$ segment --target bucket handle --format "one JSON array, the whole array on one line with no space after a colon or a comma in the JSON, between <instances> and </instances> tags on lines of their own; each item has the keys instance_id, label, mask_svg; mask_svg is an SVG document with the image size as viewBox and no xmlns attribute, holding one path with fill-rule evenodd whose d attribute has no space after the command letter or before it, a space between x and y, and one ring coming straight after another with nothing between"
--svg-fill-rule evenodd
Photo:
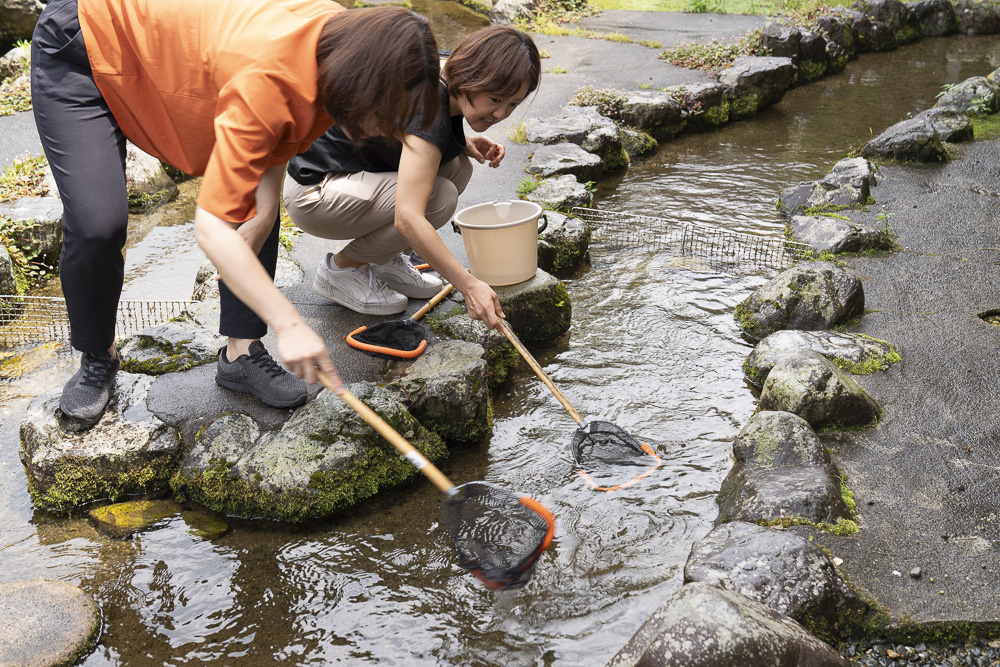
<instances>
[{"instance_id":1,"label":"bucket handle","mask_svg":"<svg viewBox=\"0 0 1000 667\"><path fill-rule=\"evenodd\" d=\"M539 217L541 222L538 226L537 233L540 234L546 229L548 224L547 215L543 212ZM454 233L461 235L462 234L461 229L453 218L451 221L451 225Z\"/></svg>"}]
</instances>

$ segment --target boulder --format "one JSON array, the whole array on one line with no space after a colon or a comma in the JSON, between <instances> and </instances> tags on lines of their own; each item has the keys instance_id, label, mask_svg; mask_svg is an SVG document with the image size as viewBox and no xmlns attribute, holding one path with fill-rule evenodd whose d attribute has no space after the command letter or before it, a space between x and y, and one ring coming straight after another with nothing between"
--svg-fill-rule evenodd
<instances>
[{"instance_id":1,"label":"boulder","mask_svg":"<svg viewBox=\"0 0 1000 667\"><path fill-rule=\"evenodd\" d=\"M0 5L0 48L11 45L20 40L31 41L34 28L38 18L45 6L40 0L4 0Z\"/></svg>"},{"instance_id":2,"label":"boulder","mask_svg":"<svg viewBox=\"0 0 1000 667\"><path fill-rule=\"evenodd\" d=\"M924 119L928 121L944 142L955 143L972 140L974 136L973 124L969 116L960 108L956 106L936 106L921 112L913 117Z\"/></svg>"},{"instance_id":3,"label":"boulder","mask_svg":"<svg viewBox=\"0 0 1000 667\"><path fill-rule=\"evenodd\" d=\"M1000 11L995 3L978 0L952 0L959 22L959 31L966 35L984 35L1000 33Z\"/></svg>"},{"instance_id":4,"label":"boulder","mask_svg":"<svg viewBox=\"0 0 1000 667\"><path fill-rule=\"evenodd\" d=\"M958 31L960 24L955 7L949 0L916 0L905 4L917 18L920 23L923 36L928 37L939 37L953 34Z\"/></svg>"},{"instance_id":5,"label":"boulder","mask_svg":"<svg viewBox=\"0 0 1000 667\"><path fill-rule=\"evenodd\" d=\"M798 85L815 79L825 74L827 67L826 39L819 33L796 27L792 27L770 22L764 29L761 36L762 44L771 56L791 58L796 68L794 83Z\"/></svg>"},{"instance_id":6,"label":"boulder","mask_svg":"<svg viewBox=\"0 0 1000 667\"><path fill-rule=\"evenodd\" d=\"M857 48L855 32L848 18L834 14L821 16L817 20L818 31L827 39L828 68L833 71L841 71L848 60L856 56Z\"/></svg>"},{"instance_id":7,"label":"boulder","mask_svg":"<svg viewBox=\"0 0 1000 667\"><path fill-rule=\"evenodd\" d=\"M538 0L496 0L489 12L489 17L492 24L505 25L513 24L520 19L530 19L537 12Z\"/></svg>"},{"instance_id":8,"label":"boulder","mask_svg":"<svg viewBox=\"0 0 1000 667\"><path fill-rule=\"evenodd\" d=\"M24 197L9 203L0 203L0 217L5 217L16 223L10 230L10 239L23 249L30 249L43 261L53 267L57 266L62 246L62 227L63 207L59 197Z\"/></svg>"},{"instance_id":9,"label":"boulder","mask_svg":"<svg viewBox=\"0 0 1000 667\"><path fill-rule=\"evenodd\" d=\"M1000 83L996 83L985 76L973 76L953 86L947 87L936 103L935 107L955 107L966 114L991 114L1000 111Z\"/></svg>"},{"instance_id":10,"label":"boulder","mask_svg":"<svg viewBox=\"0 0 1000 667\"><path fill-rule=\"evenodd\" d=\"M593 153L603 158L606 154L621 150L621 139L614 121L600 114L597 106L577 106L569 105L564 107L552 117L531 119L525 122L526 139L530 142L548 145L563 143L572 143L580 146L588 152Z\"/></svg>"},{"instance_id":11,"label":"boulder","mask_svg":"<svg viewBox=\"0 0 1000 667\"><path fill-rule=\"evenodd\" d=\"M900 361L900 357L894 346L890 343L861 334L830 331L810 331L784 330L770 334L758 343L744 361L743 369L747 379L757 386L762 386L771 370L784 355L805 350L810 350L826 357L841 369L856 374L867 374L888 368L892 364Z\"/></svg>"},{"instance_id":12,"label":"boulder","mask_svg":"<svg viewBox=\"0 0 1000 667\"><path fill-rule=\"evenodd\" d=\"M533 152L530 163L524 171L545 178L557 175L571 175L584 182L596 180L603 172L603 163L600 157L587 152L578 145L570 143L561 143L541 147Z\"/></svg>"},{"instance_id":13,"label":"boulder","mask_svg":"<svg viewBox=\"0 0 1000 667\"><path fill-rule=\"evenodd\" d=\"M89 511L87 516L100 533L116 539L124 538L153 526L172 516L179 514L180 508L177 504L168 500L145 499L117 503L96 508Z\"/></svg>"},{"instance_id":14,"label":"boulder","mask_svg":"<svg viewBox=\"0 0 1000 667\"><path fill-rule=\"evenodd\" d=\"M541 269L558 277L567 276L584 260L588 252L590 237L590 228L583 220L572 218L557 212L551 211L545 213L548 223L545 230L539 235L538 248L538 265Z\"/></svg>"},{"instance_id":15,"label":"boulder","mask_svg":"<svg viewBox=\"0 0 1000 667\"><path fill-rule=\"evenodd\" d=\"M568 210L576 206L588 206L591 202L592 196L589 190L572 175L563 175L552 178L547 178L539 181L537 186L524 197L527 201L531 201L553 210Z\"/></svg>"},{"instance_id":16,"label":"boulder","mask_svg":"<svg viewBox=\"0 0 1000 667\"><path fill-rule=\"evenodd\" d=\"M693 131L713 129L728 122L729 118L729 101L726 95L726 87L720 83L713 81L694 82L663 89L680 104L682 111L683 126L686 131Z\"/></svg>"},{"instance_id":17,"label":"boulder","mask_svg":"<svg viewBox=\"0 0 1000 667\"><path fill-rule=\"evenodd\" d=\"M843 9L837 14L848 20L855 35L856 52L860 53L892 51L898 47L893 29L884 23L874 19L861 11Z\"/></svg>"},{"instance_id":18,"label":"boulder","mask_svg":"<svg viewBox=\"0 0 1000 667\"><path fill-rule=\"evenodd\" d=\"M410 412L420 423L447 440L476 442L491 435L493 425L493 414L484 349L476 343L457 340L445 340L431 346L407 368L405 375L398 383L406 393Z\"/></svg>"},{"instance_id":19,"label":"boulder","mask_svg":"<svg viewBox=\"0 0 1000 667\"><path fill-rule=\"evenodd\" d=\"M849 667L850 663L831 648L794 621L745 596L710 584L697 582L685 585L668 598L639 629L622 649L608 662L608 667L731 667L738 665L780 665L784 667Z\"/></svg>"},{"instance_id":20,"label":"boulder","mask_svg":"<svg viewBox=\"0 0 1000 667\"><path fill-rule=\"evenodd\" d=\"M503 333L489 328L479 320L473 320L463 311L456 314L446 314L440 318L429 315L425 321L433 332L453 339L462 340L478 344L483 348L490 388L500 387L509 379L511 371L517 367L521 359L518 353L509 342Z\"/></svg>"},{"instance_id":21,"label":"boulder","mask_svg":"<svg viewBox=\"0 0 1000 667\"><path fill-rule=\"evenodd\" d=\"M866 143L861 149L861 156L870 159L894 160L905 162L937 163L948 160L948 152L939 134L928 117L914 117L896 123Z\"/></svg>"},{"instance_id":22,"label":"boulder","mask_svg":"<svg viewBox=\"0 0 1000 667\"><path fill-rule=\"evenodd\" d=\"M788 229L794 240L807 244L818 254L828 252L833 254L879 250L890 250L896 247L892 234L885 229L872 227L841 217L833 217L826 215L795 215L789 220Z\"/></svg>"},{"instance_id":23,"label":"boulder","mask_svg":"<svg viewBox=\"0 0 1000 667\"><path fill-rule=\"evenodd\" d=\"M126 337L119 342L119 352L123 369L129 372L155 375L186 370L193 367L216 362L220 348L226 344L226 339L212 330L205 328L190 320L185 319L156 325Z\"/></svg>"},{"instance_id":24,"label":"boulder","mask_svg":"<svg viewBox=\"0 0 1000 667\"><path fill-rule=\"evenodd\" d=\"M871 188L877 184L874 166L865 158L843 158L836 163L829 174L818 181L806 181L780 191L777 205L782 214L791 216L809 209L835 209L870 204Z\"/></svg>"},{"instance_id":25,"label":"boulder","mask_svg":"<svg viewBox=\"0 0 1000 667\"><path fill-rule=\"evenodd\" d=\"M897 45L905 44L921 38L923 34L923 29L919 19L911 9L899 0L858 0L851 6L874 20L885 24L892 32Z\"/></svg>"},{"instance_id":26,"label":"boulder","mask_svg":"<svg viewBox=\"0 0 1000 667\"><path fill-rule=\"evenodd\" d=\"M150 412L146 406L146 399L153 377L120 372L116 376L108 409L97 424L89 428L63 416L59 407L62 388L54 389L32 401L20 426L20 458L26 473L29 491L36 506L44 509L63 511L104 499L117 500L128 495L157 493L166 490L180 455L180 444L177 432Z\"/></svg>"},{"instance_id":27,"label":"boulder","mask_svg":"<svg viewBox=\"0 0 1000 667\"><path fill-rule=\"evenodd\" d=\"M101 633L102 621L101 610L91 597L80 588L67 582L48 580L12 581L0 584L0 613L5 620L0 625L0 664L27 667L59 666L76 664L93 649Z\"/></svg>"},{"instance_id":28,"label":"boulder","mask_svg":"<svg viewBox=\"0 0 1000 667\"><path fill-rule=\"evenodd\" d=\"M772 529L745 522L732 522L715 527L708 535L693 545L684 568L684 583L705 582L741 594L801 623L812 631L820 633L832 641L838 641L853 628L857 627L870 610L869 605L856 595L838 574L829 556L817 545L789 531Z\"/></svg>"},{"instance_id":29,"label":"boulder","mask_svg":"<svg viewBox=\"0 0 1000 667\"><path fill-rule=\"evenodd\" d=\"M625 125L646 131L659 140L671 138L680 132L684 126L684 110L673 94L664 91L642 90L628 93L625 98L620 114L621 120Z\"/></svg>"},{"instance_id":30,"label":"boulder","mask_svg":"<svg viewBox=\"0 0 1000 667\"><path fill-rule=\"evenodd\" d=\"M822 444L809 423L799 416L789 412L760 410L754 415L733 442L734 465L723 482L717 499L720 509L717 524L734 521L759 522L805 521L810 523L832 525L844 520L853 520L853 512L846 502L828 451Z\"/></svg>"},{"instance_id":31,"label":"boulder","mask_svg":"<svg viewBox=\"0 0 1000 667\"><path fill-rule=\"evenodd\" d=\"M859 279L836 265L826 261L814 261L784 270L762 286L736 307L735 317L741 328L746 334L758 340L780 329L822 330L829 329L862 315L864 311L864 292Z\"/></svg>"},{"instance_id":32,"label":"boulder","mask_svg":"<svg viewBox=\"0 0 1000 667\"><path fill-rule=\"evenodd\" d=\"M539 269L532 279L512 285L494 287L507 320L519 338L524 342L549 340L568 332L571 322L572 307L569 295L563 283L549 273Z\"/></svg>"},{"instance_id":33,"label":"boulder","mask_svg":"<svg viewBox=\"0 0 1000 667\"><path fill-rule=\"evenodd\" d=\"M771 57L744 56L736 59L732 66L719 73L717 80L727 88L726 94L730 104L729 115L731 120L752 116L762 109L781 100L796 76L796 69L790 57Z\"/></svg>"},{"instance_id":34,"label":"boulder","mask_svg":"<svg viewBox=\"0 0 1000 667\"><path fill-rule=\"evenodd\" d=\"M881 407L857 382L822 355L810 350L804 350L781 355L770 371L763 385L757 409L763 410L791 412L803 418L815 429L834 427L866 427L875 424L881 417Z\"/></svg>"},{"instance_id":35,"label":"boulder","mask_svg":"<svg viewBox=\"0 0 1000 667\"><path fill-rule=\"evenodd\" d=\"M130 212L140 212L154 208L176 196L177 188L173 180L169 177L158 159L142 151L131 143L127 141L126 160L126 187L129 203Z\"/></svg>"},{"instance_id":36,"label":"boulder","mask_svg":"<svg viewBox=\"0 0 1000 667\"><path fill-rule=\"evenodd\" d=\"M170 484L175 490L213 510L231 516L295 522L329 518L384 489L396 486L420 474L415 467L330 391L321 391L316 398L297 409L291 418L275 431L264 431L247 415L233 413L220 417L201 431ZM355 383L348 389L381 417L432 462L447 454L442 439L419 424L395 395L385 389L366 383Z\"/></svg>"}]
</instances>

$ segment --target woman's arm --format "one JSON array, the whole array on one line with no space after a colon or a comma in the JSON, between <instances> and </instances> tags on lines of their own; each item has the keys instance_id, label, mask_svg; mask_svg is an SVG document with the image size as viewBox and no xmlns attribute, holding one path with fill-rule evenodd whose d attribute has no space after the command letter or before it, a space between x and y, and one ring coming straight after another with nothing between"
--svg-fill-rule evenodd
<instances>
[{"instance_id":1,"label":"woman's arm","mask_svg":"<svg viewBox=\"0 0 1000 667\"><path fill-rule=\"evenodd\" d=\"M500 330L503 313L496 293L484 282L474 277L450 252L432 225L425 217L427 204L430 198L441 159L441 152L433 143L408 133L404 138L398 176L395 205L395 226L422 258L431 264L435 270L463 294L470 317L483 321L488 327Z\"/></svg>"},{"instance_id":2,"label":"woman's arm","mask_svg":"<svg viewBox=\"0 0 1000 667\"><path fill-rule=\"evenodd\" d=\"M273 167L266 172L257 190L258 214L238 228L198 206L195 213L195 231L197 242L214 264L219 274L233 293L259 316L275 333L278 340L278 354L291 372L310 383L317 381L317 368L329 376L338 390L344 387L330 359L323 340L308 326L295 308L278 289L257 258L255 249L261 246L274 223L283 167L277 173ZM269 207L270 211L269 224L262 222ZM252 225L247 233L243 233L243 226Z\"/></svg>"}]
</instances>

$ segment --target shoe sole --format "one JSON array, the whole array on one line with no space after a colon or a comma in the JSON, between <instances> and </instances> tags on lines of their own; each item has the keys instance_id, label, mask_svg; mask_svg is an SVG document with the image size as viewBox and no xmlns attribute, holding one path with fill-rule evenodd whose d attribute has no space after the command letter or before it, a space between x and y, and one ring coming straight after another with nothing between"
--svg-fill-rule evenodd
<instances>
[{"instance_id":1,"label":"shoe sole","mask_svg":"<svg viewBox=\"0 0 1000 667\"><path fill-rule=\"evenodd\" d=\"M61 399L59 408L65 417L69 418L87 426L92 426L97 424L101 419L105 413L110 402L106 404L99 414L93 417L76 414L74 414L65 408Z\"/></svg>"},{"instance_id":2,"label":"shoe sole","mask_svg":"<svg viewBox=\"0 0 1000 667\"><path fill-rule=\"evenodd\" d=\"M285 408L294 407L305 403L308 398L308 393L298 398L287 401L277 401L273 402L267 399L254 387L242 381L232 380L222 377L217 374L216 379L217 384L225 388L241 393L246 393L250 394L266 405L277 408Z\"/></svg>"},{"instance_id":3,"label":"shoe sole","mask_svg":"<svg viewBox=\"0 0 1000 667\"><path fill-rule=\"evenodd\" d=\"M314 277L313 290L321 296L342 306L358 313L372 315L390 315L404 312L409 302L405 300L400 307L390 304L363 304L341 293L335 292L330 284L318 274Z\"/></svg>"}]
</instances>

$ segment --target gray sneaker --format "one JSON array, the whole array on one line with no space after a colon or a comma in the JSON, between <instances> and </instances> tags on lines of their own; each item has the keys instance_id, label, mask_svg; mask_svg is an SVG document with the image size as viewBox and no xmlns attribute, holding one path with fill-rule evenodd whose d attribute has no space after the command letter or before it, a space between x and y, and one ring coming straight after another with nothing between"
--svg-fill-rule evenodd
<instances>
[{"instance_id":1,"label":"gray sneaker","mask_svg":"<svg viewBox=\"0 0 1000 667\"><path fill-rule=\"evenodd\" d=\"M375 276L372 265L343 269L337 266L332 253L328 253L317 270L313 285L314 291L332 301L359 313L373 315L389 315L403 312L409 303L407 297L393 290Z\"/></svg>"},{"instance_id":2,"label":"gray sneaker","mask_svg":"<svg viewBox=\"0 0 1000 667\"><path fill-rule=\"evenodd\" d=\"M98 354L82 353L80 368L65 385L60 400L60 408L63 414L87 425L97 424L110 401L111 389L116 374L120 367L119 358L112 358L107 352Z\"/></svg>"},{"instance_id":3,"label":"gray sneaker","mask_svg":"<svg viewBox=\"0 0 1000 667\"><path fill-rule=\"evenodd\" d=\"M387 264L381 265L372 265L372 271L376 278L387 284L390 288L410 298L427 299L433 297L442 289L443 281L436 276L417 270L411 262L410 254L401 253Z\"/></svg>"},{"instance_id":4,"label":"gray sneaker","mask_svg":"<svg viewBox=\"0 0 1000 667\"><path fill-rule=\"evenodd\" d=\"M308 397L308 385L302 380L287 371L273 359L259 340L250 344L249 355L242 355L232 362L227 359L224 346L219 352L216 381L219 385L238 392L249 393L267 405L278 408L294 407L305 402Z\"/></svg>"}]
</instances>

